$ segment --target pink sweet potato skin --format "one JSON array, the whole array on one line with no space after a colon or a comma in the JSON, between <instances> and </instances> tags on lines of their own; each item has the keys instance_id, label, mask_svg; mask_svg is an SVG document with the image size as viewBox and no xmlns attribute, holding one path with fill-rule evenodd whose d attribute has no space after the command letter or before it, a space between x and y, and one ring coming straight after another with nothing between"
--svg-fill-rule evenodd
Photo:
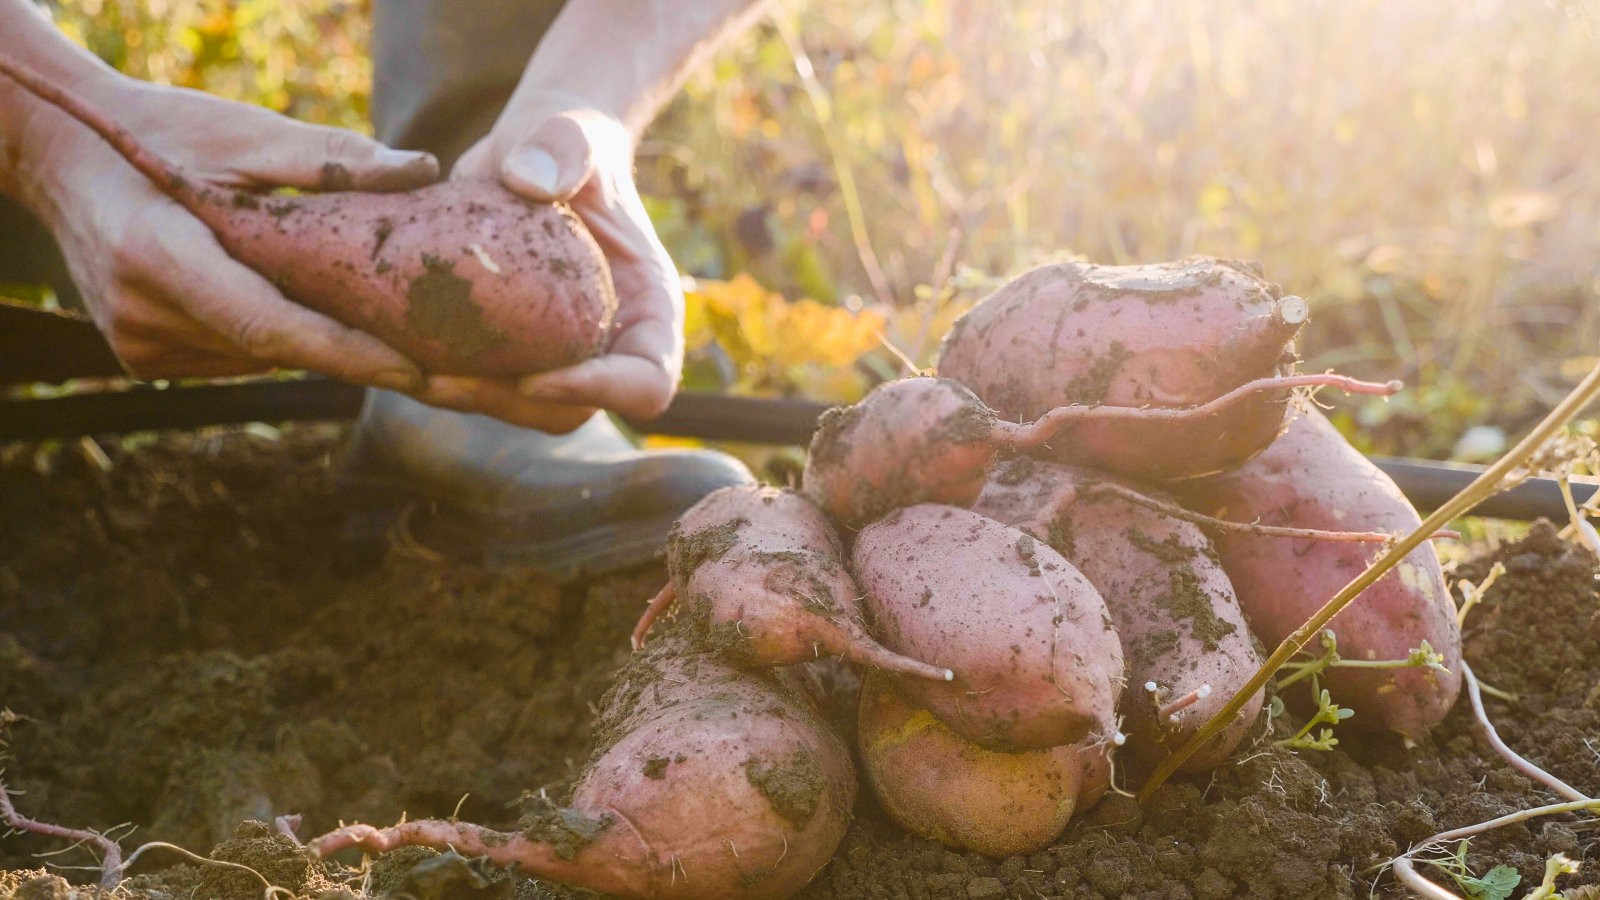
<instances>
[{"instance_id":1,"label":"pink sweet potato skin","mask_svg":"<svg viewBox=\"0 0 1600 900\"><path fill-rule=\"evenodd\" d=\"M1185 742L1257 671L1262 661L1233 588L1206 536L1194 525L1108 494L1084 494L1082 489L1109 476L1042 461L1016 457L997 467L972 510L1020 529L1049 544L1088 578L1104 599L1123 645L1129 686L1123 693L1121 708L1130 749L1147 762L1157 761ZM1200 772L1218 766L1248 733L1260 711L1263 694L1258 690L1226 729L1184 763L1183 771ZM1210 695L1176 713L1176 723L1157 715L1158 705L1203 686L1210 685ZM1163 690L1156 700L1143 687L1150 681Z\"/></svg>"},{"instance_id":2,"label":"pink sweet potato skin","mask_svg":"<svg viewBox=\"0 0 1600 900\"><path fill-rule=\"evenodd\" d=\"M887 676L872 673L863 682L859 714L858 742L865 775L888 815L907 830L954 848L996 857L1028 853L1048 845L1065 827L1072 815L1098 802L1110 781L1109 742L1098 744L1095 736L1073 745L1021 752L1000 752L985 749L955 734L929 711L912 706L900 696ZM1105 733L1115 729L1110 723L1102 723Z\"/></svg>"},{"instance_id":3,"label":"pink sweet potato skin","mask_svg":"<svg viewBox=\"0 0 1600 900\"><path fill-rule=\"evenodd\" d=\"M617 302L605 258L584 225L564 206L532 203L488 180L452 180L401 193L336 192L288 197L269 197L208 187L195 188L192 210L205 221L231 256L270 279L287 297L377 336L435 372L492 376L526 374L574 364L602 352L610 340Z\"/></svg>"},{"instance_id":4,"label":"pink sweet potato skin","mask_svg":"<svg viewBox=\"0 0 1600 900\"><path fill-rule=\"evenodd\" d=\"M953 683L903 679L897 683L907 700L932 712L963 737L994 750L1038 749L1076 742L1113 714L1123 681L1122 649L1104 603L1087 579L1049 547L1022 532L961 508L923 503L900 510L859 532L851 561L879 639L890 649L956 672Z\"/></svg>"},{"instance_id":5,"label":"pink sweet potato skin","mask_svg":"<svg viewBox=\"0 0 1600 900\"><path fill-rule=\"evenodd\" d=\"M1447 714L1459 691L1461 646L1452 603L1433 547L1424 543L1331 621L1341 655L1350 659L1401 659L1425 640L1442 656L1450 674L1416 668L1396 670L1331 669L1323 678L1337 702L1356 710L1351 726L1394 731L1418 739ZM1293 418L1284 434L1263 453L1238 470L1182 485L1180 493L1186 504L1202 512L1235 520L1320 529L1410 532L1421 520L1390 478L1348 444L1324 416L1312 410ZM1379 551L1375 545L1294 540L1230 533L1217 535L1217 547L1250 624L1265 643L1275 646L1366 567Z\"/></svg>"},{"instance_id":6,"label":"pink sweet potato skin","mask_svg":"<svg viewBox=\"0 0 1600 900\"><path fill-rule=\"evenodd\" d=\"M1282 297L1279 289L1242 264L1202 257L1179 262L1132 266L1067 263L1040 267L1013 280L966 313L944 339L937 372L967 385L1005 420L1029 421L1055 407L1070 404L1182 407L1206 402L1251 379L1285 373L1293 358L1288 348L1304 317L1303 300ZM1087 423L1067 429L1051 442L1056 460L1151 479L1190 477L1235 466L1266 446L1282 427L1287 396L1265 391L1207 420L1179 426L1163 423Z\"/></svg>"},{"instance_id":7,"label":"pink sweet potato skin","mask_svg":"<svg viewBox=\"0 0 1600 900\"><path fill-rule=\"evenodd\" d=\"M825 412L810 445L803 480L803 491L845 529L855 530L898 508L928 501L965 507L980 493L986 471L995 454L993 413L967 388L946 378L915 377L879 385L858 404Z\"/></svg>"},{"instance_id":8,"label":"pink sweet potato skin","mask_svg":"<svg viewBox=\"0 0 1600 900\"><path fill-rule=\"evenodd\" d=\"M722 488L705 497L678 520L668 538L668 569L678 596L679 614L685 617L700 646L720 652L745 665L785 665L837 653L864 665L894 664L867 632L859 599L860 593L845 564L842 544L826 517L812 502L792 491L761 485L739 485Z\"/></svg>"},{"instance_id":9,"label":"pink sweet potato skin","mask_svg":"<svg viewBox=\"0 0 1600 900\"><path fill-rule=\"evenodd\" d=\"M353 846L379 853L410 845L457 850L543 878L613 896L658 900L722 900L789 897L802 888L833 854L847 826L858 786L846 745L822 722L803 686L783 673L741 671L700 652L673 633L626 663L603 703L595 728L600 748L583 769L569 806L547 808L523 817L516 832L498 832L455 819L411 820L386 828L349 824L307 843L314 855L325 856Z\"/></svg>"},{"instance_id":10,"label":"pink sweet potato skin","mask_svg":"<svg viewBox=\"0 0 1600 900\"><path fill-rule=\"evenodd\" d=\"M571 807L612 824L572 861L632 872L631 895L652 898L704 898L787 897L799 889L828 861L845 831L854 803L857 781L846 746L824 725L814 705L797 685L779 675L744 672L670 639L625 667L597 725L602 742L616 740L590 764L575 788Z\"/></svg>"}]
</instances>

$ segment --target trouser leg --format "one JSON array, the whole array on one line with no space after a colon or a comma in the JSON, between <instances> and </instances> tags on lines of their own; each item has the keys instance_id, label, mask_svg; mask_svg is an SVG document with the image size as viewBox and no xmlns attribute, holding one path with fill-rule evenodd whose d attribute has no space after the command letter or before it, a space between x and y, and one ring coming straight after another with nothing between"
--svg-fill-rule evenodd
<instances>
[{"instance_id":1,"label":"trouser leg","mask_svg":"<svg viewBox=\"0 0 1600 900\"><path fill-rule=\"evenodd\" d=\"M376 137L395 147L432 151L446 168L489 129L516 85L527 62L562 5L562 0L378 0L374 10L373 34L374 80L372 111Z\"/></svg>"},{"instance_id":2,"label":"trouser leg","mask_svg":"<svg viewBox=\"0 0 1600 900\"><path fill-rule=\"evenodd\" d=\"M43 225L21 204L0 195L0 284L49 285L64 307L82 309L82 302L58 246Z\"/></svg>"}]
</instances>

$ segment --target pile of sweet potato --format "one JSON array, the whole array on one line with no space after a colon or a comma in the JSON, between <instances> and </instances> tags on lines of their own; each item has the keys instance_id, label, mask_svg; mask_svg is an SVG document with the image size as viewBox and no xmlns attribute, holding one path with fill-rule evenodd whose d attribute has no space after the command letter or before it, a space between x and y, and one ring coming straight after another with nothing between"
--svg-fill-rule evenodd
<instances>
[{"instance_id":1,"label":"pile of sweet potato","mask_svg":"<svg viewBox=\"0 0 1600 900\"><path fill-rule=\"evenodd\" d=\"M419 843L468 849L576 885L639 897L782 897L797 891L829 859L848 822L860 766L883 808L909 831L992 856L1026 852L1048 844L1074 815L1111 789L1118 753L1154 762L1193 735L1261 665L1260 640L1275 644L1361 570L1382 545L1280 536L1259 528L1211 530L1220 520L1331 531L1410 531L1420 520L1393 484L1293 392L1303 385L1382 393L1395 389L1331 375L1295 375L1292 342L1306 318L1306 305L1239 263L1194 259L1149 266L1051 265L1021 276L969 311L945 339L938 374L883 384L857 405L828 412L815 435L800 491L747 485L714 492L682 517L668 542L669 583L651 602L633 637L637 654L600 711L602 745L581 778L572 805L510 836L455 822L418 821L382 831L355 825L313 842L317 851ZM1442 668L1329 669L1325 683L1361 724L1417 737L1442 718L1458 691L1459 634L1435 553L1425 544L1332 623L1342 655L1358 660L1399 659L1426 642L1443 656ZM856 669L857 754L819 716L819 675L832 657ZM1261 695L1185 765L1190 772L1215 767L1260 725Z\"/></svg>"}]
</instances>

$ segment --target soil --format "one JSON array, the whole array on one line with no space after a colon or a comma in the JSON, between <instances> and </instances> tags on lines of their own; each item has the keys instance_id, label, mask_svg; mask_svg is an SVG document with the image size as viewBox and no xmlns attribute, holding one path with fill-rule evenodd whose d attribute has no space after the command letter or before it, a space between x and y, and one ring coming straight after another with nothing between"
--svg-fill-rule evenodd
<instances>
[{"instance_id":1,"label":"soil","mask_svg":"<svg viewBox=\"0 0 1600 900\"><path fill-rule=\"evenodd\" d=\"M296 811L308 836L344 821L450 816L506 827L518 821L521 797L558 796L589 754L594 704L623 660L634 618L665 579L658 564L579 585L556 585L529 572L442 561L402 537L377 541L331 475L340 427L210 430L105 444L108 469L76 443L0 445L0 706L12 711L4 773L22 813L66 825L114 830L127 848L155 839L249 865L300 898L569 897L575 894L513 877L458 856L411 849L382 856L366 871L315 865L261 822ZM1165 898L1398 896L1380 863L1431 833L1553 801L1552 794L1509 769L1477 735L1464 700L1431 738L1414 748L1343 725L1336 750L1295 754L1270 743L1289 723L1262 723L1253 742L1211 775L1173 780L1145 810L1114 794L1079 817L1050 849L994 861L900 833L865 792L839 853L801 896L808 898ZM1488 702L1501 733L1514 748L1586 793L1600 793L1600 593L1593 558L1537 526L1528 537L1462 567L1475 580L1498 558L1508 569L1467 623L1466 656L1484 682L1519 695L1517 703ZM1496 864L1517 868L1524 892L1541 881L1547 856L1559 852L1586 865L1563 883L1569 897L1600 896L1600 862L1596 817L1559 816L1508 827L1472 840L1466 861L1480 875ZM84 849L40 859L63 842L29 835L0 838L0 897L66 898L96 878ZM256 877L150 850L118 896L260 898ZM1136 785L1144 773L1125 770L1118 779Z\"/></svg>"}]
</instances>

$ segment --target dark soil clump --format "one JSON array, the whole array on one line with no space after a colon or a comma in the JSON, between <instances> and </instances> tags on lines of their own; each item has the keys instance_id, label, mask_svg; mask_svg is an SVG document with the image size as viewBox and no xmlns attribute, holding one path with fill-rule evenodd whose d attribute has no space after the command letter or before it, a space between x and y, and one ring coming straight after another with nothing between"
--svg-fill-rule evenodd
<instances>
[{"instance_id":1,"label":"dark soil clump","mask_svg":"<svg viewBox=\"0 0 1600 900\"><path fill-rule=\"evenodd\" d=\"M248 866L303 900L362 900L369 897L575 897L448 854L406 849L377 858L369 876L311 863L264 822L300 812L306 837L345 821L451 816L514 831L522 805L541 811L560 801L594 744L594 711L627 652L627 635L643 604L665 580L660 565L567 587L523 571L444 564L396 546L377 556L340 539L350 501L334 487L330 463L341 429L297 426L278 435L255 428L175 435L105 447L114 466L105 473L71 445L0 444L0 705L19 717L6 730L5 775L24 814L76 827L138 826L123 846L159 839ZM1172 781L1145 810L1114 794L1078 817L1054 846L1026 856L993 861L901 833L863 790L855 822L833 861L801 896L809 898L1166 898L1399 896L1379 864L1434 832L1552 801L1550 793L1510 770L1477 735L1465 700L1425 743L1413 748L1342 725L1334 751L1291 753L1270 743L1293 730L1290 721L1263 722L1241 751L1214 773ZM1466 657L1484 682L1519 695L1515 704L1490 699L1489 712L1511 746L1584 792L1600 793L1600 593L1591 556L1542 527L1459 573L1478 581L1496 558L1508 569L1466 623ZM1600 883L1600 834L1590 817L1540 819L1475 838L1466 859L1478 875L1501 863L1521 873L1519 896L1541 880L1546 857L1560 851L1585 866L1562 887ZM159 849L140 859L121 896L259 898L263 883L242 870L200 865ZM95 873L41 870L38 853L62 849L59 841L19 835L0 840L0 897L65 898ZM803 816L804 772L752 771ZM94 865L81 848L49 860L61 866ZM851 722L847 699L828 711L830 722ZM1145 772L1118 770L1119 783L1137 786Z\"/></svg>"},{"instance_id":2,"label":"dark soil clump","mask_svg":"<svg viewBox=\"0 0 1600 900\"><path fill-rule=\"evenodd\" d=\"M425 272L412 280L407 291L408 306L406 314L406 324L418 334L431 335L469 359L504 344L507 337L484 320L481 310L470 297L472 282L454 273L454 264L441 258L425 254L422 259Z\"/></svg>"}]
</instances>

